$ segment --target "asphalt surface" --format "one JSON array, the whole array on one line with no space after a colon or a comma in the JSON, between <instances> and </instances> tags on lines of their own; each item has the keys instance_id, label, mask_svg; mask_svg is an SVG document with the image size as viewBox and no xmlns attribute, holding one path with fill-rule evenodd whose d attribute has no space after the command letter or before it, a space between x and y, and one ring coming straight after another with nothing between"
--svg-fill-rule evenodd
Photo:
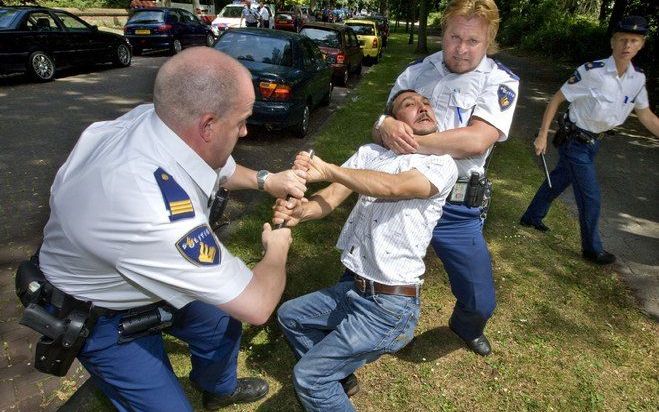
<instances>
[{"instance_id":1,"label":"asphalt surface","mask_svg":"<svg viewBox=\"0 0 659 412\"><path fill-rule=\"evenodd\" d=\"M129 69L100 69L93 72L67 73L53 82L45 84L28 83L21 78L0 78L0 183L3 195L0 199L0 285L0 336L3 346L0 356L0 411L56 410L64 402L62 393L69 393L87 379L87 373L77 363L66 378L59 379L38 373L31 365L36 334L17 323L22 310L14 294L13 275L19 262L29 256L38 246L48 214L48 195L50 185L58 168L66 158L82 130L92 122L115 118L139 104L150 101L154 74L167 57L157 55L137 58ZM640 310L655 319L659 319L659 222L657 181L659 160L659 139L653 137L632 117L614 136L606 139L597 158L597 164L603 199L601 226L605 247L620 258L614 269L638 299ZM559 87L573 69L549 62L502 53L497 57L521 77L520 97L511 135L528 141L529 149L548 99ZM254 130L238 144L235 153L236 161L257 169L280 170L288 166L298 150L308 147L313 140L313 134L349 96L349 89L335 88L331 107L318 110L312 115L311 136L300 140L285 134ZM234 222L263 194L246 192L232 198L227 219ZM570 189L560 198L574 206ZM65 410L77 410L80 403L69 402ZM79 402L88 392L79 392L72 400ZM550 167L555 160L555 150L549 154ZM579 259L579 250L574 253L565 259Z\"/></svg>"}]
</instances>

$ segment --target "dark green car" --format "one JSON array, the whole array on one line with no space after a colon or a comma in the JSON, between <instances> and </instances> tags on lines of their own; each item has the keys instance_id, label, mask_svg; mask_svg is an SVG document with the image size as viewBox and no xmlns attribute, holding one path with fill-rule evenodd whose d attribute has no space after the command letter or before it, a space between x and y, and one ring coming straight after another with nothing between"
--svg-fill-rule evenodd
<instances>
[{"instance_id":1,"label":"dark green car","mask_svg":"<svg viewBox=\"0 0 659 412\"><path fill-rule=\"evenodd\" d=\"M248 120L249 125L265 127L269 129L292 129L296 136L303 137L307 134L311 110L320 105L328 105L332 94L331 69L324 59L323 55L316 44L306 37L294 33L274 30L253 28L229 29L219 38L214 47L238 60L251 72L256 96L252 115Z\"/></svg>"}]
</instances>

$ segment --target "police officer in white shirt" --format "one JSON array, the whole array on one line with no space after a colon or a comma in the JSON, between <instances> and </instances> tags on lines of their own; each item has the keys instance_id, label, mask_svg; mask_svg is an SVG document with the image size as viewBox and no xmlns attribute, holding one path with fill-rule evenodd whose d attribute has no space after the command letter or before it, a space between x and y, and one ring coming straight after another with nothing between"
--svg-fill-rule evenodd
<instances>
[{"instance_id":1,"label":"police officer in white shirt","mask_svg":"<svg viewBox=\"0 0 659 412\"><path fill-rule=\"evenodd\" d=\"M210 204L219 186L232 189L261 188L276 196L303 196L305 171L289 171L257 177L257 172L236 164L230 154L239 138L247 135L246 120L251 114L255 97L249 72L235 60L209 47L190 48L168 60L160 69L155 80L154 104L140 106L115 120L95 123L85 130L64 165L59 170L51 190L51 216L45 228L39 259L44 276L57 288L79 300L93 303L98 308L105 308L77 357L118 410L189 411L193 410L169 363L161 334L153 334L118 343L120 324L145 305L168 303L174 315L168 333L188 343L192 358L191 383L203 393L203 405L210 408L262 398L268 391L267 381L254 378L237 378L236 371L242 321L258 325L266 322L280 299L285 283L285 267L291 236L289 229L273 231L266 222L261 237L266 254L251 270L227 250L209 228Z\"/></svg>"},{"instance_id":2,"label":"police officer in white shirt","mask_svg":"<svg viewBox=\"0 0 659 412\"><path fill-rule=\"evenodd\" d=\"M643 125L655 136L659 136L659 120L649 107L648 95L645 85L645 75L632 64L631 60L643 47L648 27L646 20L638 16L627 16L617 24L611 39L612 55L606 59L587 63L579 67L550 101L544 113L540 130L534 143L536 155L545 154L547 146L547 136L550 125L560 105L566 100L570 103L566 116L559 121L558 142L559 162L550 175L552 188L544 181L520 221L523 226L531 226L543 232L550 229L541 221L547 214L552 203L568 186L572 184L579 215L582 255L586 259L597 264L612 264L616 257L603 249L598 227L601 202L599 186L596 177L594 158L600 147L601 139L607 131L622 124L634 109Z\"/></svg>"},{"instance_id":3,"label":"police officer in white shirt","mask_svg":"<svg viewBox=\"0 0 659 412\"><path fill-rule=\"evenodd\" d=\"M453 0L447 6L442 19L443 50L409 66L397 79L389 98L400 89L413 88L431 97L439 127L437 133L419 137L405 124L383 115L373 128L374 139L399 153L450 154L457 162L460 180L473 181L475 185L469 184L481 197L487 185L481 183L484 176L486 159L494 144L507 139L517 101L519 79L507 68L486 55L496 52L496 37L499 19L498 9L493 0ZM483 222L481 205L461 200L463 183L458 183L444 208L444 213L433 233L432 246L446 268L456 303L448 326L476 353L486 357L491 351L491 346L484 333L485 325L495 309L495 294L490 255L482 232Z\"/></svg>"},{"instance_id":4,"label":"police officer in white shirt","mask_svg":"<svg viewBox=\"0 0 659 412\"><path fill-rule=\"evenodd\" d=\"M341 262L346 268L344 275L336 285L283 303L277 313L277 320L299 360L293 370L293 380L298 397L307 411L354 411L348 398L359 390L353 371L387 353L395 353L410 342L419 318L419 294L425 269L423 260L435 225L442 213L442 208L457 177L457 168L451 156L399 155L379 145L369 144L362 147L340 167L326 163L316 157L311 161L303 154L298 156L296 166L309 171L309 181L325 181L333 183L312 196L307 203L277 201L274 223L286 220L289 225L326 216L353 192L360 193L359 198L344 226L336 246L342 251ZM388 111L391 115L410 126L418 135L436 131L436 120L429 100L412 90L403 90L393 99Z\"/></svg>"},{"instance_id":5,"label":"police officer in white shirt","mask_svg":"<svg viewBox=\"0 0 659 412\"><path fill-rule=\"evenodd\" d=\"M258 27L258 21L259 17L257 12L251 9L251 0L244 0L243 2L244 6L242 10L241 16L241 20L239 26L239 27L243 27L243 19L245 23L244 27Z\"/></svg>"},{"instance_id":6,"label":"police officer in white shirt","mask_svg":"<svg viewBox=\"0 0 659 412\"><path fill-rule=\"evenodd\" d=\"M262 0L259 4L259 10L258 14L259 14L260 27L265 28L269 28L270 18L270 12L268 8L264 4Z\"/></svg>"}]
</instances>

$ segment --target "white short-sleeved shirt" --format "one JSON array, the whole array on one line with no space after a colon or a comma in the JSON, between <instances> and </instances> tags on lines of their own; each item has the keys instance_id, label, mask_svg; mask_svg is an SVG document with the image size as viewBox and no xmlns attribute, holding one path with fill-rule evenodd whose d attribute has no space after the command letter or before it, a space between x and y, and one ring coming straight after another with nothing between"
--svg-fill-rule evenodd
<instances>
[{"instance_id":1,"label":"white short-sleeved shirt","mask_svg":"<svg viewBox=\"0 0 659 412\"><path fill-rule=\"evenodd\" d=\"M256 12L254 11L250 8L246 6L244 6L242 11L242 15L243 17L247 23L256 23L257 21Z\"/></svg>"},{"instance_id":2,"label":"white short-sleeved shirt","mask_svg":"<svg viewBox=\"0 0 659 412\"><path fill-rule=\"evenodd\" d=\"M648 94L645 85L646 77L630 63L625 73L619 78L614 60L611 55L608 59L591 62L579 66L571 77L560 89L564 96L570 103L569 113L571 121L581 128L596 133L601 133L623 124L633 109L643 109L649 107Z\"/></svg>"},{"instance_id":3,"label":"white short-sleeved shirt","mask_svg":"<svg viewBox=\"0 0 659 412\"><path fill-rule=\"evenodd\" d=\"M217 305L228 302L240 294L251 280L252 273L241 260L232 255L217 239L208 226L209 198L212 192L235 172L236 163L231 157L222 169L215 171L160 120L151 105L142 105L113 121L95 123L85 130L65 163L58 172L52 187L50 200L51 216L44 230L44 239L40 254L40 265L47 279L57 287L79 299L112 309L125 309L164 300L178 308L196 299Z\"/></svg>"},{"instance_id":4,"label":"white short-sleeved shirt","mask_svg":"<svg viewBox=\"0 0 659 412\"><path fill-rule=\"evenodd\" d=\"M381 283L391 285L405 285L422 283L420 277L426 271L423 259L432 236L432 232L442 214L442 208L457 178L457 168L452 158L447 155L440 156L415 154L398 155L378 145L370 144L361 147L342 167L355 169L367 169L394 174L416 169L426 177L438 190L437 194L427 199L388 200L360 195L343 228L337 243L337 248L342 250L341 261L349 269L363 277Z\"/></svg>"},{"instance_id":5,"label":"white short-sleeved shirt","mask_svg":"<svg viewBox=\"0 0 659 412\"><path fill-rule=\"evenodd\" d=\"M519 78L503 65L485 56L474 70L461 74L452 73L444 64L442 50L429 56L417 63L410 65L397 79L389 95L389 100L400 90L410 89L415 90L431 100L437 119L439 132L467 126L471 116L478 117L497 128L500 134L499 142L507 139L517 101L519 82ZM490 149L481 155L456 160L460 177L470 176L471 172L483 173L485 161Z\"/></svg>"}]
</instances>

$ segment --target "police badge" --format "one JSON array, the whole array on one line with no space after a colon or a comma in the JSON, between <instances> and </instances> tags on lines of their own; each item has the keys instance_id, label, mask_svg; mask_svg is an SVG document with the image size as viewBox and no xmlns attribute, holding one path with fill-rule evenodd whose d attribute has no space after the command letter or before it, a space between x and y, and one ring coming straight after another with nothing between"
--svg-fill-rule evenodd
<instances>
[{"instance_id":1,"label":"police badge","mask_svg":"<svg viewBox=\"0 0 659 412\"><path fill-rule=\"evenodd\" d=\"M516 95L514 91L504 84L500 84L498 90L498 101L501 111L507 110L513 103L515 99Z\"/></svg>"}]
</instances>

